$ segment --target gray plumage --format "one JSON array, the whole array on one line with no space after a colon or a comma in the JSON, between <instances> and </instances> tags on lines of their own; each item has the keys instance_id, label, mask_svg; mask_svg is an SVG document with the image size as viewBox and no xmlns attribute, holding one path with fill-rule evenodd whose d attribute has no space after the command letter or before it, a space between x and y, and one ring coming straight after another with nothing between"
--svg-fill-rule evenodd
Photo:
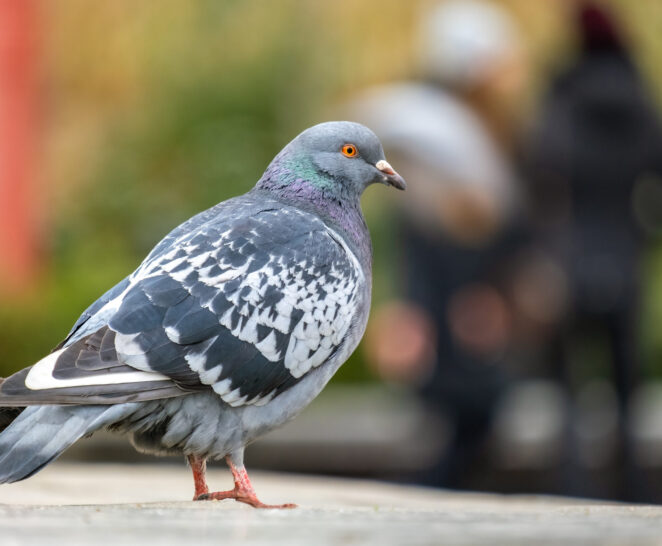
<instances>
[{"instance_id":1,"label":"gray plumage","mask_svg":"<svg viewBox=\"0 0 662 546\"><path fill-rule=\"evenodd\" d=\"M9 428L0 435L0 483L12 482L28 478L53 460L74 442L85 435L117 421L138 407L132 403L119 405L53 406L32 406L25 409Z\"/></svg>"},{"instance_id":2,"label":"gray plumage","mask_svg":"<svg viewBox=\"0 0 662 546\"><path fill-rule=\"evenodd\" d=\"M131 435L136 448L151 453L180 453L201 458L230 456L240 465L245 444L298 414L317 394L356 347L367 323L371 289L371 245L359 201L364 188L377 181L404 189L404 182L386 163L378 139L365 127L345 121L317 125L298 136L276 157L253 190L199 214L169 233L136 270L94 303L83 313L59 348L39 362L0 383L0 406L28 407L0 434L0 483L25 479L48 463L79 438L105 426Z\"/></svg>"}]
</instances>

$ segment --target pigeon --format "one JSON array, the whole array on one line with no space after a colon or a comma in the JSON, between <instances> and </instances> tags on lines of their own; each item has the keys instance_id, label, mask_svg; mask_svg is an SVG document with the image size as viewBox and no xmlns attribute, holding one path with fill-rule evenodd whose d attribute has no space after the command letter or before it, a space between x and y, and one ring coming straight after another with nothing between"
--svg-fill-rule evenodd
<instances>
[{"instance_id":1,"label":"pigeon","mask_svg":"<svg viewBox=\"0 0 662 546\"><path fill-rule=\"evenodd\" d=\"M377 182L405 190L405 180L387 163L378 137L365 126L351 122L326 122L303 131L276 156L252 190L223 202L185 221L158 243L134 272L104 294L81 315L63 342L44 358L0 382L0 412L4 429L0 436L0 483L14 482L32 476L80 438L102 428L128 434L135 449L149 454L184 454L194 474L195 500L233 499L260 508L290 508L295 504L267 505L259 501L243 463L245 445L291 419L312 401L358 345L367 324L371 297L372 245L359 202L365 187ZM206 460L225 458L234 480L233 490L210 492L205 478Z\"/></svg>"}]
</instances>

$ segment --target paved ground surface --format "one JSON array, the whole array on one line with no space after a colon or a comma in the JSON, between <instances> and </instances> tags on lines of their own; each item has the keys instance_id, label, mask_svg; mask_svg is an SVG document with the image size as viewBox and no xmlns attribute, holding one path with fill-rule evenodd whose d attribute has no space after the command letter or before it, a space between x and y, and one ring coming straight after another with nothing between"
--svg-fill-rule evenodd
<instances>
[{"instance_id":1,"label":"paved ground surface","mask_svg":"<svg viewBox=\"0 0 662 546\"><path fill-rule=\"evenodd\" d=\"M558 498L504 496L447 492L369 482L255 473L253 480L264 502L296 502L301 506L294 510L256 510L233 501L211 502L190 502L192 485L187 468L173 465L106 465L55 463L28 481L0 486L0 544L7 546L31 544L87 545L91 544L156 545L246 544L307 545L424 545L481 544L492 545L545 544L618 545L623 544L662 545L662 507L595 503ZM210 470L209 481L214 490L230 486L229 474L219 466Z\"/></svg>"}]
</instances>

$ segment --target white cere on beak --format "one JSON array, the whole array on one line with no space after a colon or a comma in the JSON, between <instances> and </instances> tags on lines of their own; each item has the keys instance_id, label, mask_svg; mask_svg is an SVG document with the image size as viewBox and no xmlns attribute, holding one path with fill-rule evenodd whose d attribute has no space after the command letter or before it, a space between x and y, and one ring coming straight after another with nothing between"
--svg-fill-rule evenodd
<instances>
[{"instance_id":1,"label":"white cere on beak","mask_svg":"<svg viewBox=\"0 0 662 546\"><path fill-rule=\"evenodd\" d=\"M392 175L396 173L389 163L385 160L379 160L375 165L376 168L385 174Z\"/></svg>"}]
</instances>

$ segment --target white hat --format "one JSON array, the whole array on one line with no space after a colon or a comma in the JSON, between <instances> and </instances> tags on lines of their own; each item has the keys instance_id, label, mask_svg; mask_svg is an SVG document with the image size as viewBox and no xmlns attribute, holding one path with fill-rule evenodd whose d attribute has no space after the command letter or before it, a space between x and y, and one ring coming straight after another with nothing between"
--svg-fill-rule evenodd
<instances>
[{"instance_id":1,"label":"white hat","mask_svg":"<svg viewBox=\"0 0 662 546\"><path fill-rule=\"evenodd\" d=\"M506 11L494 4L478 0L452 0L439 4L431 10L423 13L420 25L420 37L419 56L422 70L425 75L452 85L464 87L477 84L489 71L494 62L509 54L520 47L518 35L512 19Z\"/></svg>"}]
</instances>

